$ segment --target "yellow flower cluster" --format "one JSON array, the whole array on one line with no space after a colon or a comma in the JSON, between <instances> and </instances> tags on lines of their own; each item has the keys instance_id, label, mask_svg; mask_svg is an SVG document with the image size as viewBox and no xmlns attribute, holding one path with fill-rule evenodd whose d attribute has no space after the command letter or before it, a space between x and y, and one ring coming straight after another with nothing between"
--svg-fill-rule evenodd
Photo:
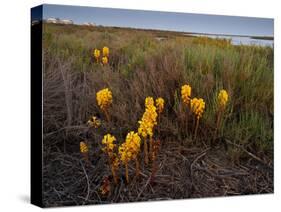
<instances>
[{"instance_id":1,"label":"yellow flower cluster","mask_svg":"<svg viewBox=\"0 0 281 212\"><path fill-rule=\"evenodd\" d=\"M164 106L164 99L160 97L156 99L156 106L158 114L161 114L163 112Z\"/></svg>"},{"instance_id":2,"label":"yellow flower cluster","mask_svg":"<svg viewBox=\"0 0 281 212\"><path fill-rule=\"evenodd\" d=\"M145 106L146 108L151 106L154 105L154 99L151 97L146 97L145 102Z\"/></svg>"},{"instance_id":3,"label":"yellow flower cluster","mask_svg":"<svg viewBox=\"0 0 281 212\"><path fill-rule=\"evenodd\" d=\"M95 58L98 60L100 56L100 50L96 49L94 49L94 53L93 53Z\"/></svg>"},{"instance_id":4,"label":"yellow flower cluster","mask_svg":"<svg viewBox=\"0 0 281 212\"><path fill-rule=\"evenodd\" d=\"M197 99L199 98L193 98L191 101L191 109L192 111L195 115L197 119L201 118L205 108L205 103L203 99L201 98Z\"/></svg>"},{"instance_id":5,"label":"yellow flower cluster","mask_svg":"<svg viewBox=\"0 0 281 212\"><path fill-rule=\"evenodd\" d=\"M218 95L218 102L220 107L223 108L224 108L228 101L228 94L226 90L222 89L222 91L221 89Z\"/></svg>"},{"instance_id":6,"label":"yellow flower cluster","mask_svg":"<svg viewBox=\"0 0 281 212\"><path fill-rule=\"evenodd\" d=\"M110 134L106 134L103 139L102 142L102 143L105 147L102 150L107 153L110 154L112 154L116 145L114 142L116 141L116 138Z\"/></svg>"},{"instance_id":7,"label":"yellow flower cluster","mask_svg":"<svg viewBox=\"0 0 281 212\"><path fill-rule=\"evenodd\" d=\"M189 105L191 97L191 86L189 85L183 85L181 88L181 93L182 101L187 105Z\"/></svg>"},{"instance_id":8,"label":"yellow flower cluster","mask_svg":"<svg viewBox=\"0 0 281 212\"><path fill-rule=\"evenodd\" d=\"M127 134L125 142L119 147L119 151L120 159L124 164L126 164L130 161L136 158L140 150L140 147L141 139L138 134L133 131L132 131Z\"/></svg>"},{"instance_id":9,"label":"yellow flower cluster","mask_svg":"<svg viewBox=\"0 0 281 212\"><path fill-rule=\"evenodd\" d=\"M102 62L104 65L108 64L108 58L104 56L103 58L102 56Z\"/></svg>"},{"instance_id":10,"label":"yellow flower cluster","mask_svg":"<svg viewBox=\"0 0 281 212\"><path fill-rule=\"evenodd\" d=\"M103 54L104 57L108 57L109 55L109 48L105 46L104 46L102 50Z\"/></svg>"},{"instance_id":11,"label":"yellow flower cluster","mask_svg":"<svg viewBox=\"0 0 281 212\"><path fill-rule=\"evenodd\" d=\"M95 116L93 116L93 118L92 116L90 120L88 120L87 124L91 127L97 128L100 127L101 123L101 121Z\"/></svg>"},{"instance_id":12,"label":"yellow flower cluster","mask_svg":"<svg viewBox=\"0 0 281 212\"><path fill-rule=\"evenodd\" d=\"M87 153L88 151L88 147L86 143L82 141L80 143L80 152L83 153Z\"/></svg>"},{"instance_id":13,"label":"yellow flower cluster","mask_svg":"<svg viewBox=\"0 0 281 212\"><path fill-rule=\"evenodd\" d=\"M106 89L103 89L97 92L96 96L97 102L99 106L102 110L106 111L108 108L112 103L112 93L108 88L104 88Z\"/></svg>"},{"instance_id":14,"label":"yellow flower cluster","mask_svg":"<svg viewBox=\"0 0 281 212\"><path fill-rule=\"evenodd\" d=\"M153 129L154 127L157 123L157 115L156 108L154 105L154 101L152 97L147 97L145 100L145 104L146 108L141 120L141 121L138 122L140 125L138 129L138 133L143 137L145 138L149 135L151 138L153 135Z\"/></svg>"},{"instance_id":15,"label":"yellow flower cluster","mask_svg":"<svg viewBox=\"0 0 281 212\"><path fill-rule=\"evenodd\" d=\"M107 63L108 65L109 50L109 48L105 46L102 49L102 56L101 60L102 64L106 65ZM99 62L99 57L100 59L101 54L99 49L94 49L94 50L93 54L97 62Z\"/></svg>"}]
</instances>

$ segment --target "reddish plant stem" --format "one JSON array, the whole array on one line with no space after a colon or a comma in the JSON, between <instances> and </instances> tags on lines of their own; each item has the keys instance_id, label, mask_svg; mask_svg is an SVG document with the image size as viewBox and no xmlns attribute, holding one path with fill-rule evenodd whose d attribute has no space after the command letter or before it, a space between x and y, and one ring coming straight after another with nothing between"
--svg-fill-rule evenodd
<instances>
[{"instance_id":1,"label":"reddish plant stem","mask_svg":"<svg viewBox=\"0 0 281 212\"><path fill-rule=\"evenodd\" d=\"M112 162L112 155L108 153L108 158L109 166L111 170L115 185L116 184L118 184L118 180L116 175L114 166Z\"/></svg>"},{"instance_id":2,"label":"reddish plant stem","mask_svg":"<svg viewBox=\"0 0 281 212\"><path fill-rule=\"evenodd\" d=\"M126 178L126 182L129 183L129 179L128 170L128 163L125 163L125 172Z\"/></svg>"},{"instance_id":3,"label":"reddish plant stem","mask_svg":"<svg viewBox=\"0 0 281 212\"><path fill-rule=\"evenodd\" d=\"M217 136L217 134L220 128L221 124L222 117L223 111L224 110L220 108L218 112L218 116L217 120L216 127L214 134L213 140L215 140Z\"/></svg>"},{"instance_id":4,"label":"reddish plant stem","mask_svg":"<svg viewBox=\"0 0 281 212\"><path fill-rule=\"evenodd\" d=\"M146 138L144 140L144 151L145 163L147 166L148 162L148 150Z\"/></svg>"},{"instance_id":5,"label":"reddish plant stem","mask_svg":"<svg viewBox=\"0 0 281 212\"><path fill-rule=\"evenodd\" d=\"M197 118L196 123L196 125L194 133L194 138L195 140L197 136L197 132L199 124L199 118Z\"/></svg>"},{"instance_id":6,"label":"reddish plant stem","mask_svg":"<svg viewBox=\"0 0 281 212\"><path fill-rule=\"evenodd\" d=\"M153 157L153 141L152 136L150 136L149 143L149 152L150 158L152 161Z\"/></svg>"},{"instance_id":7,"label":"reddish plant stem","mask_svg":"<svg viewBox=\"0 0 281 212\"><path fill-rule=\"evenodd\" d=\"M108 113L107 109L104 109L104 111L107 121L110 122L110 117Z\"/></svg>"},{"instance_id":8,"label":"reddish plant stem","mask_svg":"<svg viewBox=\"0 0 281 212\"><path fill-rule=\"evenodd\" d=\"M135 160L136 166L136 177L138 177L140 173L139 162L137 156Z\"/></svg>"}]
</instances>

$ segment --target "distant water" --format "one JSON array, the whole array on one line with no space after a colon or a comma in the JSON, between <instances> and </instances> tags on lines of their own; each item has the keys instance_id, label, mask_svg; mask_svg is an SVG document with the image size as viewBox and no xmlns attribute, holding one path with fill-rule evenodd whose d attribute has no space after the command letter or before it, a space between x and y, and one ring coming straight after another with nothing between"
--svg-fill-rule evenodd
<instances>
[{"instance_id":1,"label":"distant water","mask_svg":"<svg viewBox=\"0 0 281 212\"><path fill-rule=\"evenodd\" d=\"M186 34L184 35L200 36L206 36L212 38L227 39L231 39L232 44L235 45L253 45L264 46L268 46L273 47L274 43L274 40L258 39L250 37L244 36L237 36L219 35L214 35L196 34Z\"/></svg>"}]
</instances>

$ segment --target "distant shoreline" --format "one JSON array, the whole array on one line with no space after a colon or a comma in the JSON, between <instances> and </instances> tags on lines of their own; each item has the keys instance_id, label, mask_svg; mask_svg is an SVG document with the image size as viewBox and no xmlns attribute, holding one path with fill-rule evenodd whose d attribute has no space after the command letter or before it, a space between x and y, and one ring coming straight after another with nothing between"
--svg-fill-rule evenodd
<instances>
[{"instance_id":1,"label":"distant shoreline","mask_svg":"<svg viewBox=\"0 0 281 212\"><path fill-rule=\"evenodd\" d=\"M274 40L274 37L270 36L259 36L245 35L225 34L220 34L204 33L188 32L183 33L189 36L196 35L214 36L218 36L233 37L247 37L253 39L271 40Z\"/></svg>"},{"instance_id":2,"label":"distant shoreline","mask_svg":"<svg viewBox=\"0 0 281 212\"><path fill-rule=\"evenodd\" d=\"M274 40L274 37L272 36L265 36L247 35L223 34L217 33L219 34L209 33L192 32L178 31L168 30L154 29L136 28L132 27L128 27L110 26L97 25L91 27L99 27L112 28L123 29L140 30L156 32L161 33L177 34L178 35L183 34L181 35L186 36L195 37L196 35L211 36L217 36L234 37L245 37L253 39L266 40ZM70 25L82 26L86 26L82 24L74 24L76 23ZM46 24L45 20L42 22ZM55 23L50 23L53 24ZM48 24L50 24L49 22ZM59 24L58 22L57 24Z\"/></svg>"}]
</instances>

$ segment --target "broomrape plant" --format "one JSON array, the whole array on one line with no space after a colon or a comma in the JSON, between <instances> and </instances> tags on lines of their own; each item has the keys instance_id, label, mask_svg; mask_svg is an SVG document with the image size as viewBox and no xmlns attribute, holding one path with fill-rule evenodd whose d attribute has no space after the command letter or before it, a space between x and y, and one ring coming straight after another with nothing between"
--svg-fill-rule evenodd
<instances>
[{"instance_id":1,"label":"broomrape plant","mask_svg":"<svg viewBox=\"0 0 281 212\"><path fill-rule=\"evenodd\" d=\"M98 49L94 49L93 54L94 57L97 63L99 63L100 62L100 58L101 56L101 63L104 65L108 64L109 58L109 48L105 46L102 49L102 58L101 55L101 51Z\"/></svg>"},{"instance_id":2,"label":"broomrape plant","mask_svg":"<svg viewBox=\"0 0 281 212\"><path fill-rule=\"evenodd\" d=\"M188 131L188 121L189 109L191 98L191 94L192 90L191 86L186 84L185 86L184 84L181 88L181 97L183 102L186 106L187 110L187 116L185 122L186 126L185 126Z\"/></svg>"},{"instance_id":3,"label":"broomrape plant","mask_svg":"<svg viewBox=\"0 0 281 212\"><path fill-rule=\"evenodd\" d=\"M103 56L105 57L109 57L109 48L105 46L104 46L102 50Z\"/></svg>"},{"instance_id":4,"label":"broomrape plant","mask_svg":"<svg viewBox=\"0 0 281 212\"><path fill-rule=\"evenodd\" d=\"M119 160L117 156L114 152L114 151L116 147L116 143L115 145L116 138L110 134L106 134L103 138L102 143L104 146L102 149L107 155L109 163L109 166L111 170L114 181L117 185L118 181L116 174L116 170L118 169L119 164Z\"/></svg>"},{"instance_id":5,"label":"broomrape plant","mask_svg":"<svg viewBox=\"0 0 281 212\"><path fill-rule=\"evenodd\" d=\"M202 116L205 109L205 103L203 99L201 98L197 99L199 98L193 98L190 103L191 103L191 110L194 114L196 119L196 124L194 132L194 139L196 139L198 126L199 124L199 120Z\"/></svg>"},{"instance_id":6,"label":"broomrape plant","mask_svg":"<svg viewBox=\"0 0 281 212\"><path fill-rule=\"evenodd\" d=\"M108 88L104 88L106 89L103 89L97 92L96 95L97 102L99 106L104 113L106 117L107 121L110 121L110 117L108 113L108 110L112 103L112 93Z\"/></svg>"},{"instance_id":7,"label":"broomrape plant","mask_svg":"<svg viewBox=\"0 0 281 212\"><path fill-rule=\"evenodd\" d=\"M222 89L219 93L217 97L218 105L218 111L217 122L215 131L214 135L214 139L215 139L217 135L217 131L220 129L222 120L223 120L223 114L225 110L229 97L229 96L226 90Z\"/></svg>"},{"instance_id":8,"label":"broomrape plant","mask_svg":"<svg viewBox=\"0 0 281 212\"><path fill-rule=\"evenodd\" d=\"M158 122L160 126L160 116L164 109L164 106L165 102L163 98L160 97L156 99L156 110L158 114ZM160 128L158 126L158 133L160 132Z\"/></svg>"},{"instance_id":9,"label":"broomrape plant","mask_svg":"<svg viewBox=\"0 0 281 212\"><path fill-rule=\"evenodd\" d=\"M93 53L94 59L95 57L97 64L99 62L100 54L100 50L96 49L94 49Z\"/></svg>"},{"instance_id":10,"label":"broomrape plant","mask_svg":"<svg viewBox=\"0 0 281 212\"><path fill-rule=\"evenodd\" d=\"M139 165L138 156L140 149L141 138L140 138L138 134L133 131L132 131L127 134L125 142L119 147L119 153L120 159L125 166L125 171L126 179L127 183L129 183L128 164L131 160L135 160L136 166L136 176L140 175L139 174Z\"/></svg>"},{"instance_id":11,"label":"broomrape plant","mask_svg":"<svg viewBox=\"0 0 281 212\"><path fill-rule=\"evenodd\" d=\"M183 85L181 88L181 94L182 100L186 106L189 106L191 98L191 86L189 85Z\"/></svg>"},{"instance_id":12,"label":"broomrape plant","mask_svg":"<svg viewBox=\"0 0 281 212\"><path fill-rule=\"evenodd\" d=\"M165 102L163 98L160 97L156 99L156 108L157 112L159 115L163 112L164 108L164 104Z\"/></svg>"},{"instance_id":13,"label":"broomrape plant","mask_svg":"<svg viewBox=\"0 0 281 212\"><path fill-rule=\"evenodd\" d=\"M145 163L148 164L148 149L146 139L149 135L150 141L150 150L152 153L152 144L153 130L155 126L157 123L157 115L156 108L154 105L154 101L152 97L147 97L145 100L145 111L143 115L141 120L137 123L139 123L138 133L144 138L144 147Z\"/></svg>"},{"instance_id":14,"label":"broomrape plant","mask_svg":"<svg viewBox=\"0 0 281 212\"><path fill-rule=\"evenodd\" d=\"M105 55L103 58L102 56L102 64L104 65L108 64L108 59Z\"/></svg>"}]
</instances>

